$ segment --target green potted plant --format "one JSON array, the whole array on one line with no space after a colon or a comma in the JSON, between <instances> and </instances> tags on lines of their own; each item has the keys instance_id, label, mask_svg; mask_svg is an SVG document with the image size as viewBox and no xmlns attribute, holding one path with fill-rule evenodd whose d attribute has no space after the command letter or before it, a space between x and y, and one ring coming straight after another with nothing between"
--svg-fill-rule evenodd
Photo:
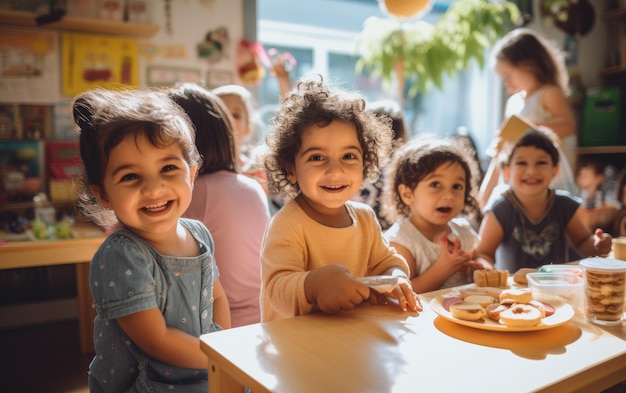
<instances>
[{"instance_id":1,"label":"green potted plant","mask_svg":"<svg viewBox=\"0 0 626 393\"><path fill-rule=\"evenodd\" d=\"M387 18L371 17L367 19L357 41L357 46L360 56L355 69L359 73L366 71L374 77L381 77L385 86L390 86L393 76L397 77L399 88L403 89L405 81L410 83L409 97L421 92L426 92L432 85L441 90L444 76L452 76L469 66L472 60L476 60L480 66L484 67L484 51L500 37L511 29L520 16L517 6L509 1L495 0L456 0L435 25L419 20L411 23L398 18Z\"/></svg>"}]
</instances>

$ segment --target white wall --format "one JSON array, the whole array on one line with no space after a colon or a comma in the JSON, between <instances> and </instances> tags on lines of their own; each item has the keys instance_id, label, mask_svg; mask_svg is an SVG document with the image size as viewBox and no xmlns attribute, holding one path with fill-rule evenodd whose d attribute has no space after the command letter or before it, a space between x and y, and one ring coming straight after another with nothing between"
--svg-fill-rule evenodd
<instances>
[{"instance_id":1,"label":"white wall","mask_svg":"<svg viewBox=\"0 0 626 393\"><path fill-rule=\"evenodd\" d=\"M141 85L146 86L146 67L152 65L192 68L200 69L201 78L205 80L208 70L229 71L235 73L236 50L240 41L244 36L244 0L171 0L171 35L166 28L166 22L165 1L153 0L150 12L151 23L159 25L160 29L158 33L150 39L140 40L141 43L150 45L152 50L157 49L157 55L150 59L145 56L141 56ZM204 40L207 33L221 26L228 28L229 39L226 51L227 57L217 62L213 63L207 59L198 57L196 46ZM181 58L168 58L158 53L168 46L184 48L186 55Z\"/></svg>"},{"instance_id":2,"label":"white wall","mask_svg":"<svg viewBox=\"0 0 626 393\"><path fill-rule=\"evenodd\" d=\"M153 7L150 11L151 22L162 27L154 37L140 41L162 47L169 45L180 45L186 49L186 57L177 59L169 59L159 56L149 59L142 57L141 84L145 86L146 66L152 65L175 66L200 69L203 80L209 70L231 71L235 77L234 82L238 82L235 73L236 50L239 42L244 36L245 32L244 8L254 7L256 0L171 0L172 32L171 36L166 30L165 1L153 0ZM596 19L592 31L580 40L579 64L585 87L594 87L603 84L598 72L605 64L607 45L607 33L606 24L601 15L605 5L605 0L590 0L595 9ZM198 58L195 45L203 41L207 32L220 26L225 26L229 32L228 58L213 64L206 59ZM551 24L540 21L539 0L534 0L535 19L528 27L535 29L555 41L562 48L566 35Z\"/></svg>"}]
</instances>

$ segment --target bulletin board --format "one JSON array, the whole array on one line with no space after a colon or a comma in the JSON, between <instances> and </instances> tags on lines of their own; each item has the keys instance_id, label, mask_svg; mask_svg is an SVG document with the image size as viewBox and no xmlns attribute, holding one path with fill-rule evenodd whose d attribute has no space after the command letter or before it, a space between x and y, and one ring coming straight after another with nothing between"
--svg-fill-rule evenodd
<instances>
[{"instance_id":1,"label":"bulletin board","mask_svg":"<svg viewBox=\"0 0 626 393\"><path fill-rule=\"evenodd\" d=\"M59 69L58 32L37 31L22 29L0 28L0 86L0 103L53 103L57 101L60 92Z\"/></svg>"},{"instance_id":2,"label":"bulletin board","mask_svg":"<svg viewBox=\"0 0 626 393\"><path fill-rule=\"evenodd\" d=\"M110 89L118 89L139 86L139 57L137 40L98 35L64 33L62 37L62 61L63 83L63 94L67 96L74 96L81 92L98 87Z\"/></svg>"}]
</instances>

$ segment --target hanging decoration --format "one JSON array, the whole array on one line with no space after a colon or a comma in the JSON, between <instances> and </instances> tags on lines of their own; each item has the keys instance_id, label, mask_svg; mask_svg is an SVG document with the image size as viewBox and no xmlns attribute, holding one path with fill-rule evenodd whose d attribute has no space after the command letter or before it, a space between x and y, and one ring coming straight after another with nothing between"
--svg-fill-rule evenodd
<instances>
[{"instance_id":1,"label":"hanging decoration","mask_svg":"<svg viewBox=\"0 0 626 393\"><path fill-rule=\"evenodd\" d=\"M255 85L261 82L265 74L265 72L261 58L266 55L265 51L261 44L248 41L249 40L242 39L237 52L237 65L238 77L244 84L251 85Z\"/></svg>"},{"instance_id":2,"label":"hanging decoration","mask_svg":"<svg viewBox=\"0 0 626 393\"><path fill-rule=\"evenodd\" d=\"M267 50L261 43L253 42L243 39L240 43L237 56L237 63L238 77L244 84L255 85L261 82L265 75L265 68L271 72L275 63L279 61L283 61L285 65L285 69L289 72L295 69L297 63L294 57L288 52L280 52L274 48Z\"/></svg>"},{"instance_id":3,"label":"hanging decoration","mask_svg":"<svg viewBox=\"0 0 626 393\"><path fill-rule=\"evenodd\" d=\"M429 11L432 6L432 0L378 0L379 6L383 12L398 18L410 19L416 17Z\"/></svg>"},{"instance_id":4,"label":"hanging decoration","mask_svg":"<svg viewBox=\"0 0 626 393\"><path fill-rule=\"evenodd\" d=\"M226 57L226 48L228 44L228 30L224 27L219 27L206 33L204 41L198 44L197 45L197 54L199 58L205 58L212 62L217 62Z\"/></svg>"}]
</instances>

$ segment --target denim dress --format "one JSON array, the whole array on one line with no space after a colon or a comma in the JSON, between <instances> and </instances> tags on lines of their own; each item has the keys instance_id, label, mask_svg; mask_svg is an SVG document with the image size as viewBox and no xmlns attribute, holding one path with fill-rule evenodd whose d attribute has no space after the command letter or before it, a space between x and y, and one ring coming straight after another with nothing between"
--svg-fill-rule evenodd
<instances>
[{"instance_id":1,"label":"denim dress","mask_svg":"<svg viewBox=\"0 0 626 393\"><path fill-rule=\"evenodd\" d=\"M90 392L208 392L208 373L206 369L190 369L173 366L148 356L127 336L118 324L116 319L131 314L157 307L163 314L167 326L178 329L195 337L221 328L213 323L213 284L219 275L213 256L213 241L206 227L199 221L181 218L180 222L189 230L200 245L200 255L193 257L173 257L159 254L149 243L125 229L119 230L106 239L93 258L90 273L90 286L97 315L95 319L94 338L96 354L89 367L89 382Z\"/></svg>"}]
</instances>

